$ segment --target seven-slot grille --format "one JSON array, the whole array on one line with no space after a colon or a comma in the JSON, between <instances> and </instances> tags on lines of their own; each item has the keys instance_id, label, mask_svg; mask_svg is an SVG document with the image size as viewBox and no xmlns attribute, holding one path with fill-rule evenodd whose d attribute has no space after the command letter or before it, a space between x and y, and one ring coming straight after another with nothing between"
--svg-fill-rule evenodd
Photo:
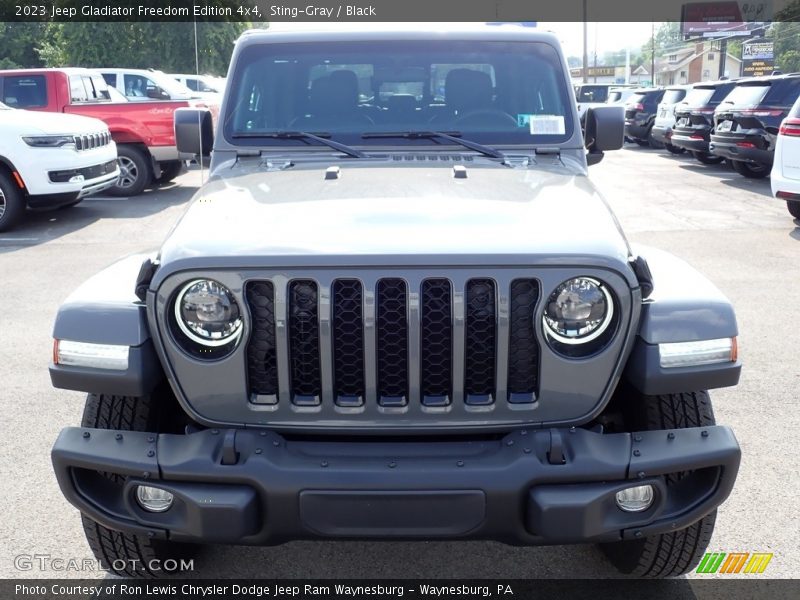
<instances>
[{"instance_id":1,"label":"seven-slot grille","mask_svg":"<svg viewBox=\"0 0 800 600\"><path fill-rule=\"evenodd\" d=\"M77 151L87 150L109 145L112 140L111 134L107 131L90 134L76 135L74 139L75 146Z\"/></svg>"},{"instance_id":2,"label":"seven-slot grille","mask_svg":"<svg viewBox=\"0 0 800 600\"><path fill-rule=\"evenodd\" d=\"M244 290L253 323L247 348L248 384L252 403L276 406L283 399L297 407L318 407L329 402L343 410L358 411L371 402L386 410L401 410L415 402L432 410L445 410L454 403L489 409L499 401L512 405L535 403L539 372L539 348L535 333L533 315L539 296L539 283L533 279L515 279L505 284L508 289L498 289L498 282L490 278L467 279L458 289L449 278L426 277L414 285L404 279L388 277L370 283L354 278L340 278L321 286L316 280L249 281Z\"/></svg>"}]
</instances>

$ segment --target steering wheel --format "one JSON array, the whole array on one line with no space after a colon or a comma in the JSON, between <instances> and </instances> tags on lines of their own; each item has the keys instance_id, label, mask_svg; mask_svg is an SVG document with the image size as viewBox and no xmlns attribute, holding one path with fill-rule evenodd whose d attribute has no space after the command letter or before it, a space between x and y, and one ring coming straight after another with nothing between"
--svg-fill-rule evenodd
<instances>
[{"instance_id":1,"label":"steering wheel","mask_svg":"<svg viewBox=\"0 0 800 600\"><path fill-rule=\"evenodd\" d=\"M477 109L468 111L463 114L458 116L453 122L453 126L456 127L472 121L479 125L486 126L497 126L502 128L517 127L518 125L517 120L513 116L506 112L498 109L489 108Z\"/></svg>"}]
</instances>

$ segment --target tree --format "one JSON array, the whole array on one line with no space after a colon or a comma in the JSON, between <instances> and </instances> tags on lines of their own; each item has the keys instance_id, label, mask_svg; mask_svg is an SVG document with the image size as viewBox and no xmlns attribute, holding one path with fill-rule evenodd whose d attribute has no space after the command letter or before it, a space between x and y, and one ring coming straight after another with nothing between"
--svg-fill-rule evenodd
<instances>
[{"instance_id":1,"label":"tree","mask_svg":"<svg viewBox=\"0 0 800 600\"><path fill-rule=\"evenodd\" d=\"M655 32L654 41L649 41L641 47L641 61L646 65L649 71L649 66L653 57L653 45L655 45L655 56L658 57L666 53L668 49L682 46L684 44L680 31L680 23L676 22L664 22L659 25Z\"/></svg>"},{"instance_id":2,"label":"tree","mask_svg":"<svg viewBox=\"0 0 800 600\"><path fill-rule=\"evenodd\" d=\"M145 22L123 23L93 22L71 22L67 23L50 23L39 53L48 66L153 68L169 72L178 73L195 71L195 45L194 24L190 22ZM249 25L245 23L227 22L198 22L197 27L199 73L222 75L226 73L235 40Z\"/></svg>"},{"instance_id":3,"label":"tree","mask_svg":"<svg viewBox=\"0 0 800 600\"><path fill-rule=\"evenodd\" d=\"M39 55L37 47L45 32L46 24L39 22L13 23L0 22L0 68L31 68L40 67L44 64Z\"/></svg>"},{"instance_id":4,"label":"tree","mask_svg":"<svg viewBox=\"0 0 800 600\"><path fill-rule=\"evenodd\" d=\"M800 23L796 22L776 22L773 26L770 33L774 43L775 67L784 72L795 72L800 71L800 39Z\"/></svg>"}]
</instances>

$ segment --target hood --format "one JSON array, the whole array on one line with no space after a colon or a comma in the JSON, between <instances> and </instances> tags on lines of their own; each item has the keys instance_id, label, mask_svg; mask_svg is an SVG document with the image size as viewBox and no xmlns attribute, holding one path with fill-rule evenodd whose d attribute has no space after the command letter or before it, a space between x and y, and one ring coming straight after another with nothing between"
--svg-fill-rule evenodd
<instances>
[{"instance_id":1,"label":"hood","mask_svg":"<svg viewBox=\"0 0 800 600\"><path fill-rule=\"evenodd\" d=\"M24 110L20 109L0 110L0 123L5 131L16 130L20 135L31 134L80 134L97 133L108 129L107 125L99 119L68 114Z\"/></svg>"},{"instance_id":2,"label":"hood","mask_svg":"<svg viewBox=\"0 0 800 600\"><path fill-rule=\"evenodd\" d=\"M478 159L467 164L467 178L455 179L451 163L417 166L416 161L343 162L338 179L324 179L328 162L271 172L254 160L250 166L240 163L219 173L200 191L161 248L161 265L192 259L241 258L241 266L265 264L324 264L324 257L343 257L344 262L370 264L370 257L388 256L426 257L441 256L449 262L456 254L480 264L480 255L507 255L517 261L531 255L556 257L560 260L581 257L600 257L603 262L626 263L630 250L613 214L584 175L573 172L559 162L547 167L511 168ZM210 260L214 264L237 264L229 260Z\"/></svg>"}]
</instances>

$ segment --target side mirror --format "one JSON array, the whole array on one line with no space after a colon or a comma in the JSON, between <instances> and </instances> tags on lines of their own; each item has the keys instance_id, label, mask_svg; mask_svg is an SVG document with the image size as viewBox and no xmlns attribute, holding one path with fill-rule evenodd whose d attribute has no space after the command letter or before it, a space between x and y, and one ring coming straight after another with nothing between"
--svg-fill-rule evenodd
<instances>
[{"instance_id":1,"label":"side mirror","mask_svg":"<svg viewBox=\"0 0 800 600\"><path fill-rule=\"evenodd\" d=\"M190 108L185 107L174 110L174 125L176 144L179 153L194 156L209 156L213 147L214 137L212 113L208 108Z\"/></svg>"},{"instance_id":2,"label":"side mirror","mask_svg":"<svg viewBox=\"0 0 800 600\"><path fill-rule=\"evenodd\" d=\"M169 94L160 87L155 87L153 88L148 88L146 94L149 99L162 100L169 100L170 98Z\"/></svg>"},{"instance_id":3,"label":"side mirror","mask_svg":"<svg viewBox=\"0 0 800 600\"><path fill-rule=\"evenodd\" d=\"M585 146L588 150L587 157L587 162L589 166L599 163L602 159L605 151L617 150L623 147L624 141L624 106L603 106L588 109L585 113Z\"/></svg>"}]
</instances>

